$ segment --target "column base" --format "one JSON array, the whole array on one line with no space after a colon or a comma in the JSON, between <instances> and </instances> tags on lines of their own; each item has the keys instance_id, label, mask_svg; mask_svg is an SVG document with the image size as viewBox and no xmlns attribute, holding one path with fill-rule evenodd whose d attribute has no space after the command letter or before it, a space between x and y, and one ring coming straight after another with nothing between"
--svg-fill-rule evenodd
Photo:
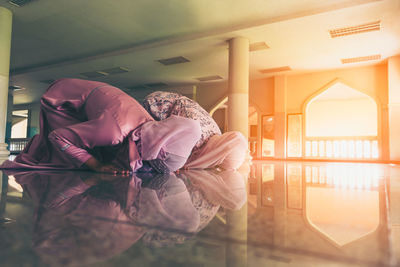
<instances>
[{"instance_id":1,"label":"column base","mask_svg":"<svg viewBox=\"0 0 400 267\"><path fill-rule=\"evenodd\" d=\"M6 160L8 160L10 153L8 149L7 151L7 148L8 144L4 143L0 143L0 164L4 162Z\"/></svg>"}]
</instances>

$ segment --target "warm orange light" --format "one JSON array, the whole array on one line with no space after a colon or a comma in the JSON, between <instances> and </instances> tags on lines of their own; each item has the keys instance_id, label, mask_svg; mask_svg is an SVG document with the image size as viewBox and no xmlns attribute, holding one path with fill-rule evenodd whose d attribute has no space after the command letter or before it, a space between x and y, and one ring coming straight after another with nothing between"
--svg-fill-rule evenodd
<instances>
[{"instance_id":1,"label":"warm orange light","mask_svg":"<svg viewBox=\"0 0 400 267\"><path fill-rule=\"evenodd\" d=\"M313 157L317 157L318 155L318 142L316 141L312 141L312 155Z\"/></svg>"},{"instance_id":2,"label":"warm orange light","mask_svg":"<svg viewBox=\"0 0 400 267\"><path fill-rule=\"evenodd\" d=\"M325 155L325 141L319 141L318 146L319 157L324 157Z\"/></svg>"},{"instance_id":3,"label":"warm orange light","mask_svg":"<svg viewBox=\"0 0 400 267\"><path fill-rule=\"evenodd\" d=\"M371 97L341 83L336 83L317 96L308 103L306 113L306 132L309 137L317 137L324 136L328 137L355 136L376 136L378 133L378 123L377 106L375 102Z\"/></svg>"},{"instance_id":4,"label":"warm orange light","mask_svg":"<svg viewBox=\"0 0 400 267\"><path fill-rule=\"evenodd\" d=\"M347 141L346 140L342 140L340 143L340 155L342 158L346 158L347 156L348 149L347 145Z\"/></svg>"},{"instance_id":5,"label":"warm orange light","mask_svg":"<svg viewBox=\"0 0 400 267\"><path fill-rule=\"evenodd\" d=\"M332 157L333 151L332 142L330 141L326 141L326 155L328 158Z\"/></svg>"},{"instance_id":6,"label":"warm orange light","mask_svg":"<svg viewBox=\"0 0 400 267\"><path fill-rule=\"evenodd\" d=\"M319 184L325 184L326 182L326 170L325 166L320 166L318 172L319 170Z\"/></svg>"},{"instance_id":7,"label":"warm orange light","mask_svg":"<svg viewBox=\"0 0 400 267\"><path fill-rule=\"evenodd\" d=\"M356 157L358 158L362 158L363 156L363 149L362 142L361 140L357 140L356 143Z\"/></svg>"},{"instance_id":8,"label":"warm orange light","mask_svg":"<svg viewBox=\"0 0 400 267\"><path fill-rule=\"evenodd\" d=\"M348 140L348 151L349 149L348 157L350 158L354 158L355 156L355 144L354 140L350 140L349 142Z\"/></svg>"},{"instance_id":9,"label":"warm orange light","mask_svg":"<svg viewBox=\"0 0 400 267\"><path fill-rule=\"evenodd\" d=\"M340 142L336 140L334 141L333 142L333 154L335 158L341 157L340 156Z\"/></svg>"},{"instance_id":10,"label":"warm orange light","mask_svg":"<svg viewBox=\"0 0 400 267\"><path fill-rule=\"evenodd\" d=\"M310 166L306 166L305 170L306 182L307 183L311 183L311 168Z\"/></svg>"},{"instance_id":11,"label":"warm orange light","mask_svg":"<svg viewBox=\"0 0 400 267\"><path fill-rule=\"evenodd\" d=\"M371 142L369 140L365 140L363 146L364 144L364 158L370 158L371 156Z\"/></svg>"},{"instance_id":12,"label":"warm orange light","mask_svg":"<svg viewBox=\"0 0 400 267\"><path fill-rule=\"evenodd\" d=\"M379 153L378 142L379 141L376 140L372 141L372 158L377 158L379 157Z\"/></svg>"},{"instance_id":13,"label":"warm orange light","mask_svg":"<svg viewBox=\"0 0 400 267\"><path fill-rule=\"evenodd\" d=\"M318 167L312 167L312 183L313 183L317 184L319 180L319 176L318 178L319 174Z\"/></svg>"},{"instance_id":14,"label":"warm orange light","mask_svg":"<svg viewBox=\"0 0 400 267\"><path fill-rule=\"evenodd\" d=\"M306 141L305 146L305 153L307 157L310 157L311 155L311 143L310 141Z\"/></svg>"},{"instance_id":15,"label":"warm orange light","mask_svg":"<svg viewBox=\"0 0 400 267\"><path fill-rule=\"evenodd\" d=\"M308 183L345 188L349 188L363 190L375 190L379 185L379 180L384 177L382 168L380 166L372 164L362 164L364 165L356 164L332 164L334 165L320 166L306 166L305 168L306 182Z\"/></svg>"}]
</instances>

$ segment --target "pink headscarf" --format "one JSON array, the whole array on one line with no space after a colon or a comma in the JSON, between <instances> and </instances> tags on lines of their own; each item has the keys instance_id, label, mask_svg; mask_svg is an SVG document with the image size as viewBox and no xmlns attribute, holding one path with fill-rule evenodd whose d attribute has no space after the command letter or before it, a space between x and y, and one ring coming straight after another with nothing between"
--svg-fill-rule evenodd
<instances>
[{"instance_id":1,"label":"pink headscarf","mask_svg":"<svg viewBox=\"0 0 400 267\"><path fill-rule=\"evenodd\" d=\"M248 143L245 137L240 132L234 131L230 131L232 132L227 132L221 135L215 135L211 137L208 141L198 152L194 154L190 157L185 165L186 168L193 169L203 169L215 167L219 166L227 170L233 170L239 168L244 161L247 153L248 153Z\"/></svg>"},{"instance_id":2,"label":"pink headscarf","mask_svg":"<svg viewBox=\"0 0 400 267\"><path fill-rule=\"evenodd\" d=\"M169 170L173 172L177 170L183 166L189 157L192 150L197 141L200 139L201 133L200 125L198 121L174 115L162 121L151 121L144 124L141 128L141 151L140 151L143 161L151 161L155 164L160 164L164 163Z\"/></svg>"}]
</instances>

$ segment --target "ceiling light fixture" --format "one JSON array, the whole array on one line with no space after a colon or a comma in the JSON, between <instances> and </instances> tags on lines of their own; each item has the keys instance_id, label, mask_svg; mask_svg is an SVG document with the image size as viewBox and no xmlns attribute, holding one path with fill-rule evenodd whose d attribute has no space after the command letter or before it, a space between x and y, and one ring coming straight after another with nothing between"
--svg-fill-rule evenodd
<instances>
[{"instance_id":1,"label":"ceiling light fixture","mask_svg":"<svg viewBox=\"0 0 400 267\"><path fill-rule=\"evenodd\" d=\"M373 60L379 60L381 59L381 55L379 54L375 54L377 55L371 55L367 56L357 57L341 59L342 64L356 63L361 62Z\"/></svg>"},{"instance_id":2,"label":"ceiling light fixture","mask_svg":"<svg viewBox=\"0 0 400 267\"><path fill-rule=\"evenodd\" d=\"M201 82L210 81L219 80L224 79L220 76L218 75L214 75L212 76L208 76L196 78L197 80Z\"/></svg>"},{"instance_id":3,"label":"ceiling light fixture","mask_svg":"<svg viewBox=\"0 0 400 267\"><path fill-rule=\"evenodd\" d=\"M163 87L168 86L168 84L161 82L155 82L157 83L152 83L144 84L144 86L150 88L148 87L152 88L159 87Z\"/></svg>"},{"instance_id":4,"label":"ceiling light fixture","mask_svg":"<svg viewBox=\"0 0 400 267\"><path fill-rule=\"evenodd\" d=\"M340 37L350 35L368 32L373 31L379 31L381 27L380 23L382 22L380 21L376 21L374 22L368 23L350 27L338 28L339 29L330 30L329 32L332 38Z\"/></svg>"},{"instance_id":5,"label":"ceiling light fixture","mask_svg":"<svg viewBox=\"0 0 400 267\"><path fill-rule=\"evenodd\" d=\"M114 67L116 68L111 68L102 70L99 72L103 73L107 73L108 75L112 75L116 74L125 73L131 71L127 68L123 67Z\"/></svg>"},{"instance_id":6,"label":"ceiling light fixture","mask_svg":"<svg viewBox=\"0 0 400 267\"><path fill-rule=\"evenodd\" d=\"M15 92L18 91L24 90L26 88L16 85L10 85L9 88L9 90L11 90Z\"/></svg>"},{"instance_id":7,"label":"ceiling light fixture","mask_svg":"<svg viewBox=\"0 0 400 267\"><path fill-rule=\"evenodd\" d=\"M249 45L249 51L252 52L256 51L265 50L271 48L265 43L267 42L256 42Z\"/></svg>"},{"instance_id":8,"label":"ceiling light fixture","mask_svg":"<svg viewBox=\"0 0 400 267\"><path fill-rule=\"evenodd\" d=\"M272 68L259 70L260 72L264 74L271 73L286 71L288 71L293 70L288 66L284 66L282 67Z\"/></svg>"},{"instance_id":9,"label":"ceiling light fixture","mask_svg":"<svg viewBox=\"0 0 400 267\"><path fill-rule=\"evenodd\" d=\"M18 7L21 7L33 1L36 1L34 0L9 0L11 1L7 1L11 4Z\"/></svg>"},{"instance_id":10,"label":"ceiling light fixture","mask_svg":"<svg viewBox=\"0 0 400 267\"><path fill-rule=\"evenodd\" d=\"M93 71L89 72L81 73L81 75L85 76L87 78L94 78L103 77L108 75L108 73L101 71Z\"/></svg>"},{"instance_id":11,"label":"ceiling light fixture","mask_svg":"<svg viewBox=\"0 0 400 267\"><path fill-rule=\"evenodd\" d=\"M42 80L39 82L47 84L51 84L57 80L54 79L50 79L46 80Z\"/></svg>"},{"instance_id":12,"label":"ceiling light fixture","mask_svg":"<svg viewBox=\"0 0 400 267\"><path fill-rule=\"evenodd\" d=\"M164 65L168 66L169 65L179 64L183 63L190 62L190 60L182 56L177 56L179 57L174 57L165 59L161 59L157 60L159 62Z\"/></svg>"}]
</instances>

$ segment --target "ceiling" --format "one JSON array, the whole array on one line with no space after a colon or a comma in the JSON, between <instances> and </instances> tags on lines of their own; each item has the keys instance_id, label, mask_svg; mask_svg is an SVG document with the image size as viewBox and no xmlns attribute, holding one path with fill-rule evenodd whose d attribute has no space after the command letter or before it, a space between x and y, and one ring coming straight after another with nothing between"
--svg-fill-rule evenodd
<instances>
[{"instance_id":1,"label":"ceiling","mask_svg":"<svg viewBox=\"0 0 400 267\"><path fill-rule=\"evenodd\" d=\"M26 89L14 92L14 105L37 101L48 85L42 81L68 77L85 78L82 73L120 67L127 68L128 72L100 77L94 79L112 84L129 92L155 89L146 84L165 83L167 88L176 88L185 94L194 84L200 88L206 84L215 82L201 82L195 78L218 75L221 79L216 82L226 82L228 77L228 40L235 37L249 38L250 43L265 42L270 48L263 50L250 52L250 79L260 79L281 73L293 74L382 63L389 57L400 54L400 0L249 0L245 1L231 0L151 0L121 0L117 1L105 0L88 1L80 0L61 1L47 0L35 0L21 7L16 7L4 0L0 0L0 5L13 11L12 53L11 57L10 84L20 86ZM329 30L380 21L381 30L335 38L331 38ZM156 60L182 56L191 61L187 63L165 66ZM366 56L381 55L378 59L357 63L343 64L340 59ZM289 66L291 71L260 73L262 69L279 68Z\"/></svg>"}]
</instances>

